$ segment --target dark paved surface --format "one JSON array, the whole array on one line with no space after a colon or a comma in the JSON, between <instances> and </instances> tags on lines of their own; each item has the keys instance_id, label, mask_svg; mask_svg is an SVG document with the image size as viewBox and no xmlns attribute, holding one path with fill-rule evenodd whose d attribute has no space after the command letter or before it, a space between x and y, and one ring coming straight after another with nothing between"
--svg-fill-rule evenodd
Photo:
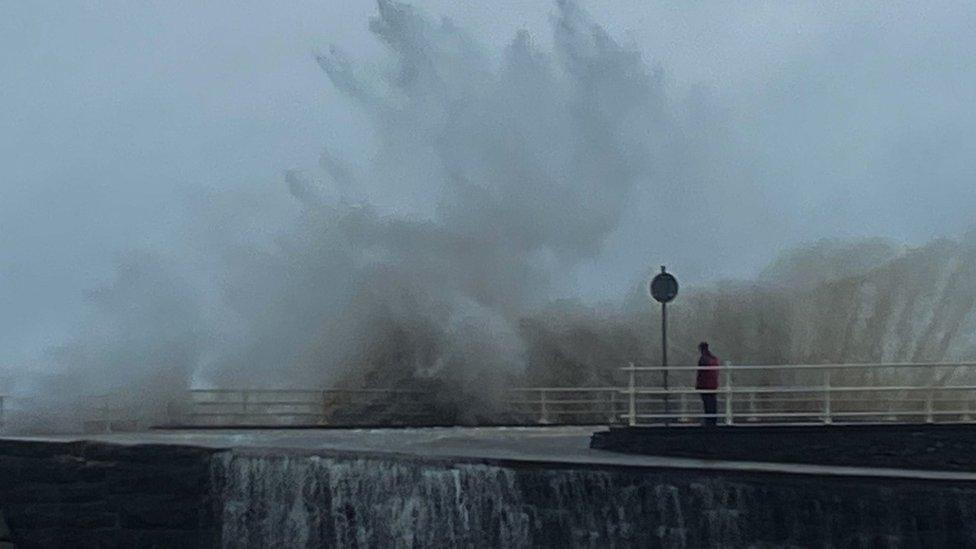
<instances>
[{"instance_id":1,"label":"dark paved surface","mask_svg":"<svg viewBox=\"0 0 976 549\"><path fill-rule=\"evenodd\" d=\"M932 424L874 425L796 426L764 426L665 429L655 427L613 428L595 433L591 442L591 448L634 454L715 460L755 461L853 467L971 472L976 471L976 424Z\"/></svg>"}]
</instances>

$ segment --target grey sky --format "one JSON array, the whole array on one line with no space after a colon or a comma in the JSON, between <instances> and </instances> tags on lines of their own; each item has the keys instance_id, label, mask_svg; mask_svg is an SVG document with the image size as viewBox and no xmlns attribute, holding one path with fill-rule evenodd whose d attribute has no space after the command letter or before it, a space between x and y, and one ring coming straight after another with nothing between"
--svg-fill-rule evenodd
<instances>
[{"instance_id":1,"label":"grey sky","mask_svg":"<svg viewBox=\"0 0 976 549\"><path fill-rule=\"evenodd\" d=\"M204 288L213 274L198 242L210 231L247 229L256 240L269 240L296 212L282 180L285 169L315 172L323 145L352 163L368 163L372 146L366 120L327 81L311 55L335 43L360 62L381 60L384 50L367 29L373 2L88 2L0 2L0 329L0 360L17 360L59 340L77 320L88 290L110 279L117 254L133 249L153 249L177 264ZM686 127L703 146L681 161L703 181L692 192L660 184L641 186L603 253L562 282L562 292L602 298L616 296L649 265L665 262L692 283L751 275L786 246L821 237L885 236L912 243L958 234L975 221L976 197L976 12L969 3L754 3L590 2L582 4L614 37L639 49L648 63L661 68L676 114L694 106ZM550 48L552 5L546 1L443 1L415 3L434 16L448 16L498 56L520 28L529 30L544 50ZM411 198L377 192L371 199L380 207L398 210ZM235 205L219 210L240 220L201 216L216 201Z\"/></svg>"}]
</instances>

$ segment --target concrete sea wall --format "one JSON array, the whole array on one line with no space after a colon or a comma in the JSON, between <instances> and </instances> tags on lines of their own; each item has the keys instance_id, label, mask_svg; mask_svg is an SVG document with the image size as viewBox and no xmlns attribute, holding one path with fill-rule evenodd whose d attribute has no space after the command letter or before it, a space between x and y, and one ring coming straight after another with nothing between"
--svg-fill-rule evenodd
<instances>
[{"instance_id":1,"label":"concrete sea wall","mask_svg":"<svg viewBox=\"0 0 976 549\"><path fill-rule=\"evenodd\" d=\"M398 455L254 450L214 451L187 447L19 443L0 441L0 507L18 547L647 547L959 547L976 545L976 483L925 480L659 468L570 465L492 460L447 460Z\"/></svg>"},{"instance_id":2,"label":"concrete sea wall","mask_svg":"<svg viewBox=\"0 0 976 549\"><path fill-rule=\"evenodd\" d=\"M220 494L212 487L211 450L173 446L118 446L105 444L21 442L0 440L0 512L10 531L9 538L19 549L37 547L138 547L142 548L211 547L219 545Z\"/></svg>"}]
</instances>

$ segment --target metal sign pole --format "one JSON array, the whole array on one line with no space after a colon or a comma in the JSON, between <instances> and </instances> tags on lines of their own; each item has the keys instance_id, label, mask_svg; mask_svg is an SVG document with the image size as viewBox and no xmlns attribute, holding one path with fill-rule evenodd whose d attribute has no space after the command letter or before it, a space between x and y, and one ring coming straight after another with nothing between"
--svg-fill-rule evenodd
<instances>
[{"instance_id":1,"label":"metal sign pole","mask_svg":"<svg viewBox=\"0 0 976 549\"><path fill-rule=\"evenodd\" d=\"M662 304L662 320L661 324L662 336L662 365L664 392L665 425L668 426L670 422L670 411L669 374L667 354L667 303L673 300L678 292L678 283L674 276L666 272L666 267L662 265L661 272L652 279L649 285L649 293L652 298Z\"/></svg>"},{"instance_id":2,"label":"metal sign pole","mask_svg":"<svg viewBox=\"0 0 976 549\"><path fill-rule=\"evenodd\" d=\"M662 357L663 377L663 383L665 391L664 398L665 420L665 425L669 426L670 419L669 384L669 376L667 352L667 303L662 303Z\"/></svg>"}]
</instances>

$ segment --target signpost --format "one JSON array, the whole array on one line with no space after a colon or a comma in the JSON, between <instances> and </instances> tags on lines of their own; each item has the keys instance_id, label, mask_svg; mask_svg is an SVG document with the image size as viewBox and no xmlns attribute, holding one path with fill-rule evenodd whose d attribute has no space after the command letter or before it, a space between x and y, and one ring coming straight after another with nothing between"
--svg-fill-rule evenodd
<instances>
[{"instance_id":1,"label":"signpost","mask_svg":"<svg viewBox=\"0 0 976 549\"><path fill-rule=\"evenodd\" d=\"M673 300L676 296L678 292L678 283L675 277L666 271L665 266L661 266L661 272L652 279L649 286L650 295L662 305L662 355L663 381L665 392L669 389L668 377L667 340L667 303ZM665 425L669 423L670 408L669 403L669 396L666 392L664 396L665 412Z\"/></svg>"}]
</instances>

